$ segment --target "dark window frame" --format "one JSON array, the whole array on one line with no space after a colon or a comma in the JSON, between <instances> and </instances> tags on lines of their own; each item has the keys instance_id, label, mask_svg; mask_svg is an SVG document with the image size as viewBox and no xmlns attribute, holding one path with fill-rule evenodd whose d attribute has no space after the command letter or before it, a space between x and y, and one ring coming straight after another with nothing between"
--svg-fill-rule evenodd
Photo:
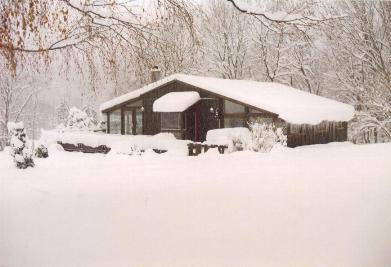
<instances>
[{"instance_id":1,"label":"dark window frame","mask_svg":"<svg viewBox=\"0 0 391 267\"><path fill-rule=\"evenodd\" d=\"M161 112L160 115L160 132L171 133L172 133L176 136L179 132L180 138L181 139L183 139L186 133L187 128L186 117L184 114L184 112ZM163 127L163 120L164 122L163 116L167 114L178 114L178 119L177 117L178 124L178 128L168 127Z\"/></svg>"},{"instance_id":2,"label":"dark window frame","mask_svg":"<svg viewBox=\"0 0 391 267\"><path fill-rule=\"evenodd\" d=\"M141 110L142 106L126 106L122 108L123 112L123 128L122 130L123 134L126 134L125 129L125 112L128 112L132 114L132 128L131 126L132 131L131 135L138 135L143 134L144 130L144 112ZM137 133L137 112L138 112L142 115L142 119L141 120L142 124L141 133Z\"/></svg>"},{"instance_id":3,"label":"dark window frame","mask_svg":"<svg viewBox=\"0 0 391 267\"><path fill-rule=\"evenodd\" d=\"M226 124L226 120L233 119L242 119L243 121L243 123L241 127L247 127L248 108L246 105L232 101L228 99L223 99L222 104L223 108L223 112L222 124L224 128L229 128ZM229 102L235 105L237 105L243 107L243 112L227 113L226 108L226 103Z\"/></svg>"},{"instance_id":4,"label":"dark window frame","mask_svg":"<svg viewBox=\"0 0 391 267\"><path fill-rule=\"evenodd\" d=\"M108 119L107 128L108 133L113 134L117 134L121 134L122 130L121 128L122 122L121 124L122 118L122 112L120 107L119 109L117 109L107 113L107 121ZM113 133L112 128L118 122L114 123L113 122L112 117L114 113L119 113L114 115L119 116L119 131L114 133Z\"/></svg>"}]
</instances>

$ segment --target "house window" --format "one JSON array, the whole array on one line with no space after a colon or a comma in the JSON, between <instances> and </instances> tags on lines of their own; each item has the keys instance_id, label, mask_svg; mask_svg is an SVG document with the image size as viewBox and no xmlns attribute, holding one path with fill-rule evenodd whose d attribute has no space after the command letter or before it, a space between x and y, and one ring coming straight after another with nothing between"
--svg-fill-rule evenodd
<instances>
[{"instance_id":1,"label":"house window","mask_svg":"<svg viewBox=\"0 0 391 267\"><path fill-rule=\"evenodd\" d=\"M254 114L250 115L248 121L251 123L269 124L272 124L274 121L272 117L266 117L259 115L252 115Z\"/></svg>"},{"instance_id":2,"label":"house window","mask_svg":"<svg viewBox=\"0 0 391 267\"><path fill-rule=\"evenodd\" d=\"M110 113L109 114L109 120L110 130L109 128L111 134L120 134L121 132L121 113L120 109L114 111Z\"/></svg>"},{"instance_id":3,"label":"house window","mask_svg":"<svg viewBox=\"0 0 391 267\"><path fill-rule=\"evenodd\" d=\"M225 115L224 120L224 127L227 128L244 127L245 127L245 122L246 124L245 118L239 117L226 117Z\"/></svg>"},{"instance_id":4,"label":"house window","mask_svg":"<svg viewBox=\"0 0 391 267\"><path fill-rule=\"evenodd\" d=\"M245 107L242 105L226 100L224 102L224 126L225 128L244 127L246 126L246 116Z\"/></svg>"},{"instance_id":5,"label":"house window","mask_svg":"<svg viewBox=\"0 0 391 267\"><path fill-rule=\"evenodd\" d=\"M162 113L161 114L161 131L164 132L168 132L173 133L176 138L181 139L183 138L183 132L186 130L182 128L182 118L181 113L177 112L164 112Z\"/></svg>"},{"instance_id":6,"label":"house window","mask_svg":"<svg viewBox=\"0 0 391 267\"><path fill-rule=\"evenodd\" d=\"M143 113L141 109L139 108L135 110L135 117L136 123L135 128L135 132L137 135L142 134L143 134Z\"/></svg>"},{"instance_id":7,"label":"house window","mask_svg":"<svg viewBox=\"0 0 391 267\"><path fill-rule=\"evenodd\" d=\"M126 107L126 109L124 112L124 117L125 133L126 135L143 134L143 113L140 107Z\"/></svg>"},{"instance_id":8,"label":"house window","mask_svg":"<svg viewBox=\"0 0 391 267\"><path fill-rule=\"evenodd\" d=\"M181 129L181 118L180 113L168 112L166 113L161 113L161 128L167 130L174 129L178 130Z\"/></svg>"},{"instance_id":9,"label":"house window","mask_svg":"<svg viewBox=\"0 0 391 267\"><path fill-rule=\"evenodd\" d=\"M242 105L226 100L224 101L225 107L225 114L232 114L245 113L245 107Z\"/></svg>"},{"instance_id":10,"label":"house window","mask_svg":"<svg viewBox=\"0 0 391 267\"><path fill-rule=\"evenodd\" d=\"M133 133L133 114L132 110L127 110L125 111L124 112L125 131L125 134L128 135L132 135Z\"/></svg>"}]
</instances>

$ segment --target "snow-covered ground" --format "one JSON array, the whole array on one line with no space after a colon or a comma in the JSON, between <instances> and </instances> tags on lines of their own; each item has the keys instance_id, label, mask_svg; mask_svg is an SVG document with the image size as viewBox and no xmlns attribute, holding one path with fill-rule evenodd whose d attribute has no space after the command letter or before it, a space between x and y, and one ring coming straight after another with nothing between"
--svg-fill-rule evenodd
<instances>
[{"instance_id":1,"label":"snow-covered ground","mask_svg":"<svg viewBox=\"0 0 391 267\"><path fill-rule=\"evenodd\" d=\"M391 144L364 145L360 146L345 143L311 146L268 153L240 152L219 156L214 151L198 157L184 157L147 153L142 156L110 155L94 155L51 150L49 159L35 159L37 167L24 170L16 170L8 153L0 152L0 267L40 266L214 266L242 266L381 267L391 266Z\"/></svg>"}]
</instances>

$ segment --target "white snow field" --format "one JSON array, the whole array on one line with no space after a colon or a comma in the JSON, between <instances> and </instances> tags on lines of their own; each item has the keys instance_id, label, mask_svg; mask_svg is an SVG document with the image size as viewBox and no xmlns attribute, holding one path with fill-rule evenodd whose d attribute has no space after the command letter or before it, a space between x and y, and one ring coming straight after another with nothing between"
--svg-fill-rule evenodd
<instances>
[{"instance_id":1,"label":"white snow field","mask_svg":"<svg viewBox=\"0 0 391 267\"><path fill-rule=\"evenodd\" d=\"M349 143L327 144L274 151L270 153L240 152L220 156L213 150L199 157L186 157L154 154L150 151L141 156L83 154L58 151L51 147L49 159L35 159L36 167L23 170L16 169L8 152L0 152L0 267L49 266L179 266L205 266L330 267L391 267L391 144L355 145Z\"/></svg>"}]
</instances>

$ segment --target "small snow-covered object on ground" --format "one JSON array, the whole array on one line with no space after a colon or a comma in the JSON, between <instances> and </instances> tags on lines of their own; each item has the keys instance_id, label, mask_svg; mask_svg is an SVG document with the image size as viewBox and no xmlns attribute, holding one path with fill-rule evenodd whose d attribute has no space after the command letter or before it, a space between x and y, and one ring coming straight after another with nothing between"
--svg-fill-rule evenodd
<instances>
[{"instance_id":1,"label":"small snow-covered object on ground","mask_svg":"<svg viewBox=\"0 0 391 267\"><path fill-rule=\"evenodd\" d=\"M32 158L32 152L30 147L27 142L26 133L24 127L23 122L13 123L15 122L9 122L7 125L10 136L11 154L14 158L14 162L17 168L24 169L28 167L34 167L34 162Z\"/></svg>"},{"instance_id":2,"label":"small snow-covered object on ground","mask_svg":"<svg viewBox=\"0 0 391 267\"><path fill-rule=\"evenodd\" d=\"M206 139L208 144L228 145L228 152L247 150L252 150L258 152L268 152L272 150L275 146L279 146L283 147L287 145L287 136L283 132L282 128L277 128L272 124L250 123L250 129L244 127L230 128L216 129L208 131Z\"/></svg>"},{"instance_id":3,"label":"small snow-covered object on ground","mask_svg":"<svg viewBox=\"0 0 391 267\"><path fill-rule=\"evenodd\" d=\"M192 91L188 92L171 92L166 94L154 101L153 106L153 111L156 112L182 112L184 111L194 104L200 100L200 96L198 92L195 92Z\"/></svg>"},{"instance_id":4,"label":"small snow-covered object on ground","mask_svg":"<svg viewBox=\"0 0 391 267\"><path fill-rule=\"evenodd\" d=\"M41 144L36 147L38 148L36 148L34 153L37 158L47 158L49 156L47 147L42 144Z\"/></svg>"}]
</instances>

